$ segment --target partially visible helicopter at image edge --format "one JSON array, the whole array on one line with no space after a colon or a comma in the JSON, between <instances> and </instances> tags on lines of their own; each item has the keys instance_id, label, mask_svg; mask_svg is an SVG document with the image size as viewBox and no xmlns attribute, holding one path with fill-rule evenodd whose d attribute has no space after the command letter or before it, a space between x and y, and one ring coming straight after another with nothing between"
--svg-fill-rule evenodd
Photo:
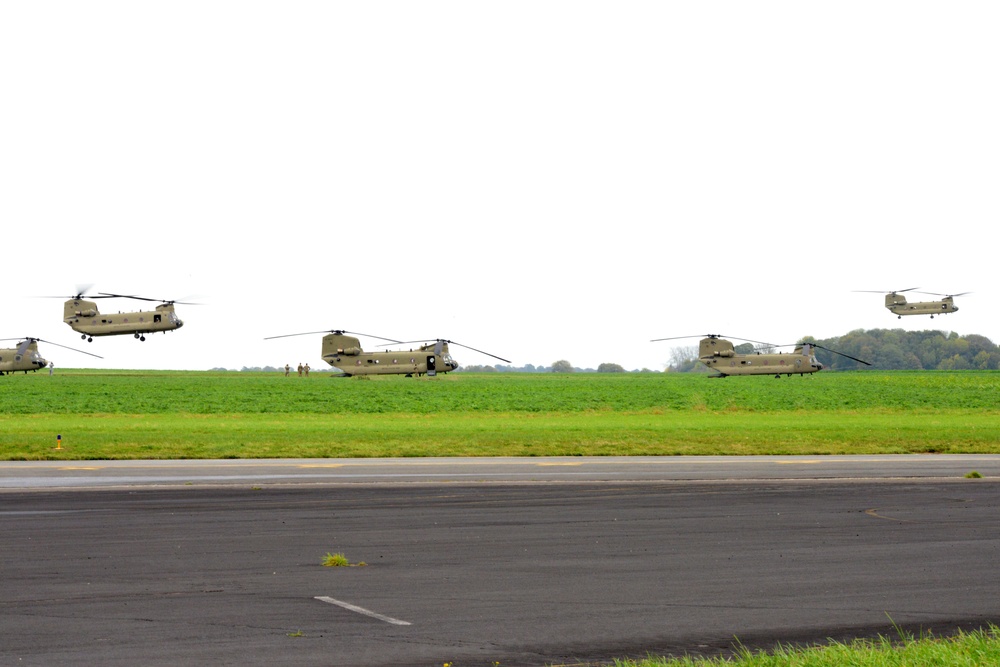
<instances>
[{"instance_id":1,"label":"partially visible helicopter at image edge","mask_svg":"<svg viewBox=\"0 0 1000 667\"><path fill-rule=\"evenodd\" d=\"M737 353L732 343L718 334L707 334L700 340L698 361L716 373L709 378L719 378L743 375L773 375L777 379L783 374L787 376L811 374L822 370L825 366L816 359L814 349L822 349L870 366L870 363L813 343L799 343L794 346L794 351L788 354L768 352L746 353ZM739 338L735 339L755 343L771 348L786 346ZM691 338L696 336L682 336L669 338L653 339L651 342Z\"/></svg>"},{"instance_id":2,"label":"partially visible helicopter at image edge","mask_svg":"<svg viewBox=\"0 0 1000 667\"><path fill-rule=\"evenodd\" d=\"M82 339L92 342L94 337L132 334L139 341L145 341L145 334L150 333L171 331L182 327L184 323L177 315L174 308L174 303L189 303L180 301L153 299L135 295L125 295L108 293L86 296L82 290L64 303L64 322L81 334ZM102 314L94 301L89 299L123 298L160 303L152 311L120 312L116 314Z\"/></svg>"},{"instance_id":3,"label":"partially visible helicopter at image edge","mask_svg":"<svg viewBox=\"0 0 1000 667\"><path fill-rule=\"evenodd\" d=\"M932 318L937 314L946 314L959 311L958 307L954 305L954 297L963 296L972 292L966 292L948 295L928 292L917 292L918 288L909 288L904 290L892 291L887 293L883 290L876 291L872 290L855 290L855 292L878 293L885 293L885 307L900 319L905 315L928 315ZM943 297L940 301L908 302L902 293L912 291L918 294L924 294Z\"/></svg>"},{"instance_id":4,"label":"partially visible helicopter at image edge","mask_svg":"<svg viewBox=\"0 0 1000 667\"><path fill-rule=\"evenodd\" d=\"M17 340L19 344L14 348L0 348L0 375L11 374L22 370L25 374L29 371L36 372L40 369L49 366L49 361L42 357L37 348L37 343L42 342L78 352L99 358L104 358L94 354L34 337L0 339L0 341Z\"/></svg>"},{"instance_id":5,"label":"partially visible helicopter at image edge","mask_svg":"<svg viewBox=\"0 0 1000 667\"><path fill-rule=\"evenodd\" d=\"M417 341L402 341L366 334L341 330L330 330L266 337L265 340L323 333L321 356L331 366L340 371L343 376L384 375L400 374L408 377L424 375L434 376L438 373L446 373L457 369L459 365L450 355L449 344L461 346L508 363L512 362L497 356L450 340L432 339ZM363 351L359 339L348 333L387 341L391 344L407 344L424 343L417 348L408 350Z\"/></svg>"}]
</instances>

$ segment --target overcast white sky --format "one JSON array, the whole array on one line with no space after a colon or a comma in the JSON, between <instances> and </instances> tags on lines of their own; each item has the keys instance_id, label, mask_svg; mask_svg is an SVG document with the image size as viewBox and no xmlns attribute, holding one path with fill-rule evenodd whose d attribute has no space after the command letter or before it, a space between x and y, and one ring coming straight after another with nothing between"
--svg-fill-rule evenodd
<instances>
[{"instance_id":1,"label":"overcast white sky","mask_svg":"<svg viewBox=\"0 0 1000 667\"><path fill-rule=\"evenodd\" d=\"M3 228L0 338L30 335L104 355L103 361L42 344L41 351L59 367L201 369L306 362L320 369L320 335L263 341L266 336L340 328L403 340L443 337L503 356L518 365L567 359L580 368L610 362L662 370L673 345L652 338L715 333L788 344L807 334L826 339L859 328L945 329L1000 338L997 268L1000 169L1000 4L993 2L497 2L128 2L3 3L0 7L0 213ZM69 295L88 283L97 291L202 301L204 305L177 307L185 328L139 341L119 336L86 343L62 321L62 301L36 295ZM851 292L912 288L941 293L974 292L956 300L961 312L946 317L897 319L884 309L882 295ZM457 348L452 353L463 364L491 363L491 358ZM142 302L103 301L104 312L132 309Z\"/></svg>"}]
</instances>

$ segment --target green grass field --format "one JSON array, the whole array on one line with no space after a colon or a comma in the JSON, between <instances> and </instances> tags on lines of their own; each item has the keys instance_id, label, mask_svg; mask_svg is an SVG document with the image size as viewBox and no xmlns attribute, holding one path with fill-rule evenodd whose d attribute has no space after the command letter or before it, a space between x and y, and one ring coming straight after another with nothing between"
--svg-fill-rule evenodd
<instances>
[{"instance_id":1,"label":"green grass field","mask_svg":"<svg viewBox=\"0 0 1000 667\"><path fill-rule=\"evenodd\" d=\"M325 457L751 454L1000 453L1000 372L825 372L809 377L752 377L715 380L694 374L452 374L429 378L334 378L323 372L304 378L270 373L60 370L53 377L43 373L0 377L0 458L8 460L75 459ZM63 449L55 450L57 434Z\"/></svg>"},{"instance_id":2,"label":"green grass field","mask_svg":"<svg viewBox=\"0 0 1000 667\"><path fill-rule=\"evenodd\" d=\"M652 658L641 661L615 661L614 667L892 667L993 667L1000 664L1000 630L992 624L987 628L946 637L904 635L898 638L880 637L872 640L860 639L845 643L832 642L828 645L803 648L782 647L770 652L756 652L745 649L739 650L734 658Z\"/></svg>"}]
</instances>

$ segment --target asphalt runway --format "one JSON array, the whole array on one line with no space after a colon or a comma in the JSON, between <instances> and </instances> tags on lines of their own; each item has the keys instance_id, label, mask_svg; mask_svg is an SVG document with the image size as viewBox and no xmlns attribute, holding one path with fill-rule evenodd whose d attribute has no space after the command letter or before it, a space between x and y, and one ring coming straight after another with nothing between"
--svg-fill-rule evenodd
<instances>
[{"instance_id":1,"label":"asphalt runway","mask_svg":"<svg viewBox=\"0 0 1000 667\"><path fill-rule=\"evenodd\" d=\"M0 603L0 664L39 665L295 664L300 665L542 665L610 662L615 657L726 653L738 642L753 647L895 632L894 625L942 634L1000 620L1000 587L994 570L1000 551L1000 456L887 457L456 460L357 461L0 463L3 593ZM354 566L329 568L320 564L327 553L343 553ZM963 478L974 469L986 478Z\"/></svg>"}]
</instances>

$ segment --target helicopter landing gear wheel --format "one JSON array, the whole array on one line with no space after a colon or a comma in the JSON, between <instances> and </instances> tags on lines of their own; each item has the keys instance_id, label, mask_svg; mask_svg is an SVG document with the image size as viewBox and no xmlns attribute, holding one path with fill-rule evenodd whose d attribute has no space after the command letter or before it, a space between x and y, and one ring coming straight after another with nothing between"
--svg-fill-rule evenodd
<instances>
[{"instance_id":1,"label":"helicopter landing gear wheel","mask_svg":"<svg viewBox=\"0 0 1000 667\"><path fill-rule=\"evenodd\" d=\"M82 340L86 340L87 336L86 334L82 334L81 337Z\"/></svg>"},{"instance_id":2,"label":"helicopter landing gear wheel","mask_svg":"<svg viewBox=\"0 0 1000 667\"><path fill-rule=\"evenodd\" d=\"M87 340L87 342L91 343L93 342L93 338L92 337L88 337Z\"/></svg>"},{"instance_id":3,"label":"helicopter landing gear wheel","mask_svg":"<svg viewBox=\"0 0 1000 667\"><path fill-rule=\"evenodd\" d=\"M144 342L146 340L144 336L140 336L139 339L139 340Z\"/></svg>"}]
</instances>

